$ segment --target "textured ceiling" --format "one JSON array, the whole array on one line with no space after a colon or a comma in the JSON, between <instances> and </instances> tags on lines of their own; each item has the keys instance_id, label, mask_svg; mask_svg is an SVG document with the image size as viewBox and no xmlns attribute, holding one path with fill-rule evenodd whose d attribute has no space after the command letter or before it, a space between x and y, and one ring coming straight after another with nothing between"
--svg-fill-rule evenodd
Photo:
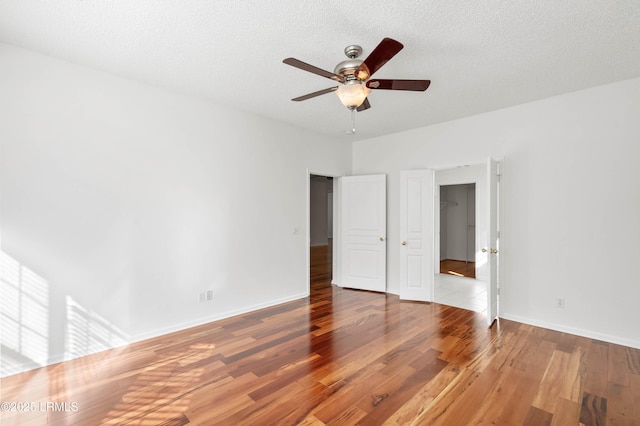
<instances>
[{"instance_id":1,"label":"textured ceiling","mask_svg":"<svg viewBox=\"0 0 640 426\"><path fill-rule=\"evenodd\" d=\"M268 2L229 0L202 1L123 0L0 0L0 41L151 84L191 94L313 131L348 140L364 139L472 115L619 80L640 76L640 0L453 1L448 0L383 2L273 0ZM404 78L431 79L431 87L423 93L374 90L369 98L373 108L357 114L356 135L345 135L350 126L350 114L333 93L298 103L289 99L335 85L332 81L283 64L282 59L291 56L332 72L336 64L345 59L343 48L352 43L363 46L363 60L383 37L393 37L406 47L376 74L376 78Z\"/></svg>"}]
</instances>

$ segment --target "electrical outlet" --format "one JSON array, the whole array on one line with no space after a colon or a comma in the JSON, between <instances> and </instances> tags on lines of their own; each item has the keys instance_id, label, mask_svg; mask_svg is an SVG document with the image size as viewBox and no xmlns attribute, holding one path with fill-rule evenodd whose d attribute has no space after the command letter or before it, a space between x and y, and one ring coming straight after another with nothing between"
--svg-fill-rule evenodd
<instances>
[{"instance_id":1,"label":"electrical outlet","mask_svg":"<svg viewBox=\"0 0 640 426\"><path fill-rule=\"evenodd\" d=\"M563 298L557 298L556 301L556 307L560 309L564 309L565 307L565 299Z\"/></svg>"},{"instance_id":2,"label":"electrical outlet","mask_svg":"<svg viewBox=\"0 0 640 426\"><path fill-rule=\"evenodd\" d=\"M200 292L199 295L199 302L204 302L205 300L205 292Z\"/></svg>"}]
</instances>

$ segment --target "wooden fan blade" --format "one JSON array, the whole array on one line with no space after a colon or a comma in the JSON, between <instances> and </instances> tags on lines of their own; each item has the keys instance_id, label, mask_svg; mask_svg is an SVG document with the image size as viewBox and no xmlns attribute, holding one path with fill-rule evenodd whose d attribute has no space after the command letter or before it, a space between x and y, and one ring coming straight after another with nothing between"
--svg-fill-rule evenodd
<instances>
[{"instance_id":1,"label":"wooden fan blade","mask_svg":"<svg viewBox=\"0 0 640 426\"><path fill-rule=\"evenodd\" d=\"M371 106L369 100L368 102L368 98L365 98L364 102L356 109L359 112L361 112L366 110L370 108Z\"/></svg>"},{"instance_id":2,"label":"wooden fan blade","mask_svg":"<svg viewBox=\"0 0 640 426\"><path fill-rule=\"evenodd\" d=\"M319 68L301 61L294 58L287 58L283 60L283 64L284 63L303 70L340 82L344 81L343 77L330 72Z\"/></svg>"},{"instance_id":3,"label":"wooden fan blade","mask_svg":"<svg viewBox=\"0 0 640 426\"><path fill-rule=\"evenodd\" d=\"M325 94L333 92L337 90L339 86L336 86L311 93L298 97L292 99L292 101L301 101L305 100Z\"/></svg>"},{"instance_id":4,"label":"wooden fan blade","mask_svg":"<svg viewBox=\"0 0 640 426\"><path fill-rule=\"evenodd\" d=\"M370 77L380 68L385 64L403 48L403 45L399 42L390 38L384 38L365 60L360 66L356 73L356 75L359 79L364 81Z\"/></svg>"},{"instance_id":5,"label":"wooden fan blade","mask_svg":"<svg viewBox=\"0 0 640 426\"><path fill-rule=\"evenodd\" d=\"M395 90L418 91L425 91L430 85L430 80L409 80L387 79L375 79L367 81L366 86L371 89Z\"/></svg>"}]
</instances>

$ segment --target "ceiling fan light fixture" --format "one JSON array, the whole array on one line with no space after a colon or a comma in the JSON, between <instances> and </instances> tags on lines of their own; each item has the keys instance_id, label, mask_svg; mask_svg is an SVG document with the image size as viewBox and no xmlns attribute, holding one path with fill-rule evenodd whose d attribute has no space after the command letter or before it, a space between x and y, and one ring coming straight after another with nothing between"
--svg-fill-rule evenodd
<instances>
[{"instance_id":1,"label":"ceiling fan light fixture","mask_svg":"<svg viewBox=\"0 0 640 426\"><path fill-rule=\"evenodd\" d=\"M335 92L343 105L350 109L354 109L360 106L365 100L370 92L370 89L365 86L362 81L356 80L348 81L338 87L339 88Z\"/></svg>"},{"instance_id":2,"label":"ceiling fan light fixture","mask_svg":"<svg viewBox=\"0 0 640 426\"><path fill-rule=\"evenodd\" d=\"M383 39L363 61L358 58L362 52L362 48L357 45L347 46L344 51L348 59L341 62L335 67L334 71L330 72L290 57L283 60L284 63L308 72L336 81L339 85L300 96L292 99L292 101L302 101L335 91L342 104L352 111L352 119L354 119L356 111L361 112L372 108L368 98L371 89L380 90L411 91L424 91L430 86L430 80L384 79L373 80L369 78L404 48L402 43L388 37Z\"/></svg>"}]
</instances>

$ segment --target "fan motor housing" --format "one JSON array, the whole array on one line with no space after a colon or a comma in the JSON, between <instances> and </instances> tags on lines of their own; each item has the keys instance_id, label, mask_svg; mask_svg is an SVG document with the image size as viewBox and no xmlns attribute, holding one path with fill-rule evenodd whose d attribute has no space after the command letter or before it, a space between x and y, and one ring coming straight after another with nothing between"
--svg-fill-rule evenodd
<instances>
[{"instance_id":1,"label":"fan motor housing","mask_svg":"<svg viewBox=\"0 0 640 426\"><path fill-rule=\"evenodd\" d=\"M363 62L362 60L354 59L351 59L340 62L334 69L334 74L336 74L345 77L345 79L350 79L349 75L355 78L355 73Z\"/></svg>"}]
</instances>

